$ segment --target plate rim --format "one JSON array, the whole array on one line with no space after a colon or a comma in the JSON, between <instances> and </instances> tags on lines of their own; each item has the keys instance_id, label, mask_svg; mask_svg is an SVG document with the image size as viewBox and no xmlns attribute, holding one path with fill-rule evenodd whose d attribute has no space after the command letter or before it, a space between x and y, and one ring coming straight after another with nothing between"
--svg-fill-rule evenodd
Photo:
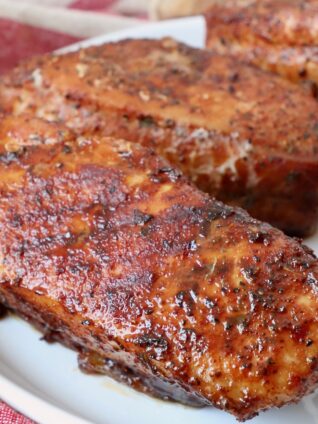
<instances>
[{"instance_id":1,"label":"plate rim","mask_svg":"<svg viewBox=\"0 0 318 424\"><path fill-rule=\"evenodd\" d=\"M140 32L152 28L156 29L161 28L167 28L168 32L170 27L175 27L173 28L189 25L205 25L205 21L203 15L195 15L195 16L175 18L176 19L168 19L163 21L153 22L147 22L141 25L136 27L132 27L125 29L108 33L80 41L56 50L56 54L57 53L61 54L79 50L79 49L95 45L99 45L106 42L115 42L121 39L130 38L141 38L139 37L134 37ZM143 38L153 39L150 36L142 37ZM173 34L171 37L175 37Z\"/></svg>"},{"instance_id":2,"label":"plate rim","mask_svg":"<svg viewBox=\"0 0 318 424\"><path fill-rule=\"evenodd\" d=\"M90 422L74 414L68 412L59 406L56 406L29 391L19 386L7 378L0 374L0 387L1 401L5 402L10 407L19 413L39 423L48 424L54 424L58 423L69 424L90 424Z\"/></svg>"}]
</instances>

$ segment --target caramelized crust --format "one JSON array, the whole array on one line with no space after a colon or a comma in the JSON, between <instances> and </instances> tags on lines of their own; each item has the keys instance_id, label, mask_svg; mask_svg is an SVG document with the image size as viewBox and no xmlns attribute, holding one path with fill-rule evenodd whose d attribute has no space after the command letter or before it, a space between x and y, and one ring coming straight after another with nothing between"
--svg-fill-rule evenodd
<instances>
[{"instance_id":1,"label":"caramelized crust","mask_svg":"<svg viewBox=\"0 0 318 424\"><path fill-rule=\"evenodd\" d=\"M206 14L208 30L207 44L209 48L223 54L230 54L240 59L256 65L264 69L277 73L294 82L303 84L313 95L317 97L318 71L318 0L261 0L243 4L238 1L232 1L213 5Z\"/></svg>"},{"instance_id":2,"label":"caramelized crust","mask_svg":"<svg viewBox=\"0 0 318 424\"><path fill-rule=\"evenodd\" d=\"M115 135L151 147L183 171L201 189L230 204L242 206L254 216L269 222L291 234L303 236L311 232L316 225L318 210L318 154L317 103L294 85L247 65L239 64L236 60L185 46L170 39L158 40L130 40L90 48L62 56L48 56L34 60L23 65L2 81L0 92L0 104L3 111L17 115L28 112L51 121L62 121L79 134Z\"/></svg>"},{"instance_id":3,"label":"caramelized crust","mask_svg":"<svg viewBox=\"0 0 318 424\"><path fill-rule=\"evenodd\" d=\"M144 391L196 405L212 405L230 412L241 420L250 418L261 410L295 401L315 388L318 380L318 263L312 252L278 230L251 218L242 210L228 207L204 194L189 184L179 171L153 153L136 144L110 138L76 137L70 132L34 119L16 118L5 122L0 144L0 296L3 303L34 323L53 338L61 341L80 351L80 362L85 368L110 373Z\"/></svg>"}]
</instances>

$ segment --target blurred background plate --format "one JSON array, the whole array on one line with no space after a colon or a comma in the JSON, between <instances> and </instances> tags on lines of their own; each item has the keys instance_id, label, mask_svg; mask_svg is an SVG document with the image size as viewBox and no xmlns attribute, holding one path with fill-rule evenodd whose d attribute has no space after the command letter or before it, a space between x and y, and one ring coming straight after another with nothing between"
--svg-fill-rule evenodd
<instances>
[{"instance_id":1,"label":"blurred background plate","mask_svg":"<svg viewBox=\"0 0 318 424\"><path fill-rule=\"evenodd\" d=\"M233 424L237 422L229 415L213 408L197 409L190 408L177 404L156 400L141 394L104 376L88 376L81 373L77 367L76 353L56 344L49 344L40 340L41 335L25 322L13 316L0 320L0 398L23 413L41 424L83 424L87 422L101 424L158 424L166 423L199 424ZM159 38L165 36L170 36L194 46L203 47L205 32L204 21L200 16L152 24L88 40L61 50L63 52L90 45L127 38ZM288 406L279 410L271 410L252 420L250 424L318 424L318 393L310 396L297 405ZM318 254L318 234L306 241Z\"/></svg>"}]
</instances>

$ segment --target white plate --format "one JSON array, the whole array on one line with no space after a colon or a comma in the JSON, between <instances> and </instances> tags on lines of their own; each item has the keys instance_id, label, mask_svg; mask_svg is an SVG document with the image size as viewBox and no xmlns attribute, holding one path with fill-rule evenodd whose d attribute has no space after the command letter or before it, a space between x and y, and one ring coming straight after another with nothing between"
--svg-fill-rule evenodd
<instances>
[{"instance_id":1,"label":"white plate","mask_svg":"<svg viewBox=\"0 0 318 424\"><path fill-rule=\"evenodd\" d=\"M57 344L51 345L39 340L41 335L26 323L14 317L10 317L0 322L0 397L25 414L42 424L78 424L87 422L105 424L158 424L173 422L187 424L235 424L236 420L227 414L212 408L194 409L171 403L156 400L139 393L106 377L88 376L78 371L75 353ZM195 17L148 25L135 29L120 32L86 41L80 44L85 46L129 37L134 38L171 36L195 46L203 46L204 34L203 18ZM318 394L307 398L297 405L267 412L249 422L253 424L280 424L284 423L295 424L318 424ZM318 252L318 235L307 241Z\"/></svg>"}]
</instances>

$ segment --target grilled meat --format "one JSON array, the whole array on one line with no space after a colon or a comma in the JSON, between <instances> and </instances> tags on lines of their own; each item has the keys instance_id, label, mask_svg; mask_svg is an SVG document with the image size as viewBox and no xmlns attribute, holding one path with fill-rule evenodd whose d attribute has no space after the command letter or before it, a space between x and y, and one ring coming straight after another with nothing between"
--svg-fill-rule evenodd
<instances>
[{"instance_id":1,"label":"grilled meat","mask_svg":"<svg viewBox=\"0 0 318 424\"><path fill-rule=\"evenodd\" d=\"M131 40L89 48L61 56L48 56L31 61L18 68L0 83L0 105L3 111L17 115L28 112L51 121L63 121L80 135L91 134L121 137L151 147L183 171L199 188L230 204L244 207L255 217L267 221L291 234L302 236L309 234L315 228L318 212L318 153L317 104L295 85L247 65L239 64L236 60L185 46L170 39L158 40Z\"/></svg>"},{"instance_id":2,"label":"grilled meat","mask_svg":"<svg viewBox=\"0 0 318 424\"><path fill-rule=\"evenodd\" d=\"M107 373L145 392L194 405L212 405L230 412L241 420L250 418L261 410L295 401L316 387L318 379L318 263L312 252L270 225L254 220L243 210L230 207L210 198L189 183L180 172L150 150L119 139L76 136L59 126L21 117L8 119L4 122L0 139L0 301L37 326L52 340L58 340L78 351L81 366L87 370Z\"/></svg>"},{"instance_id":3,"label":"grilled meat","mask_svg":"<svg viewBox=\"0 0 318 424\"><path fill-rule=\"evenodd\" d=\"M236 1L215 4L207 12L208 39L207 44L210 49L223 54L230 54L241 60L254 64L264 69L277 73L294 82L301 84L317 98L318 92L318 49L317 45L318 35L317 27L318 19L318 0L263 0L251 2L246 5Z\"/></svg>"}]
</instances>

